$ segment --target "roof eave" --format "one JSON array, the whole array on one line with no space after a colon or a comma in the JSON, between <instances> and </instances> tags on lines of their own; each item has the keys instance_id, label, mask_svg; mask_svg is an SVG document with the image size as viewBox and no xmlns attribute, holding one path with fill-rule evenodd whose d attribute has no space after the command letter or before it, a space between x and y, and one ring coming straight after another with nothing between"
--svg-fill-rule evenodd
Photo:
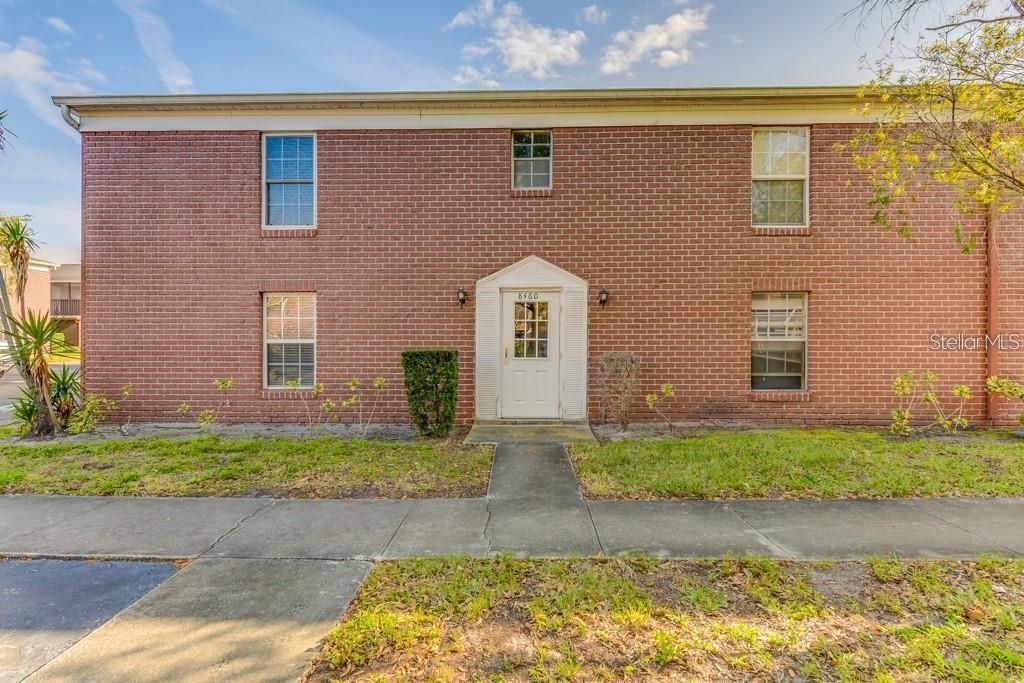
<instances>
[{"instance_id":1,"label":"roof eave","mask_svg":"<svg viewBox=\"0 0 1024 683\"><path fill-rule=\"evenodd\" d=\"M65 105L80 114L106 114L155 111L206 111L229 110L414 108L419 109L477 109L523 107L665 107L807 105L832 105L857 102L858 86L818 86L812 87L729 88L700 88L682 89L660 88L616 89L443 91L404 92L232 94L70 96L54 96L51 100L58 106Z\"/></svg>"}]
</instances>

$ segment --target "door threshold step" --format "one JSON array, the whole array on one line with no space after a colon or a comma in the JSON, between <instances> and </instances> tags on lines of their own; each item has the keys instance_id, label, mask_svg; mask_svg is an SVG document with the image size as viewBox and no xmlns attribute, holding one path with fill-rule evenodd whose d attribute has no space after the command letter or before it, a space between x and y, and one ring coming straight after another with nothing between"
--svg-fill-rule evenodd
<instances>
[{"instance_id":1,"label":"door threshold step","mask_svg":"<svg viewBox=\"0 0 1024 683\"><path fill-rule=\"evenodd\" d=\"M486 422L476 421L463 442L467 444L500 444L509 443L550 444L595 443L596 439L587 422L583 421L512 422L514 423L491 421Z\"/></svg>"}]
</instances>

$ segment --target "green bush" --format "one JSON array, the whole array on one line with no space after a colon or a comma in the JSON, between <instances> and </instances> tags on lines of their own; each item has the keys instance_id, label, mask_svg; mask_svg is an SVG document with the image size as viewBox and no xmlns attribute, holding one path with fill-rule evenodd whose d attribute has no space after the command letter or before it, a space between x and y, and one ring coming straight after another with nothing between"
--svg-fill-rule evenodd
<instances>
[{"instance_id":1,"label":"green bush","mask_svg":"<svg viewBox=\"0 0 1024 683\"><path fill-rule=\"evenodd\" d=\"M453 349L431 349L427 350L407 350L402 353L405 386L412 421L421 434L432 436L446 436L453 427L457 397L458 375L458 352Z\"/></svg>"}]
</instances>

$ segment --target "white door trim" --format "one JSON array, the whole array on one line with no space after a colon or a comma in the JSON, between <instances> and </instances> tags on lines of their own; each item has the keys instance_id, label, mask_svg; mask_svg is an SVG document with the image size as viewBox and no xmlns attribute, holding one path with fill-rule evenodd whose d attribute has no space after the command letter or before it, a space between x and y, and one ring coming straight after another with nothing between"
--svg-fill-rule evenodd
<instances>
[{"instance_id":1,"label":"white door trim","mask_svg":"<svg viewBox=\"0 0 1024 683\"><path fill-rule=\"evenodd\" d=\"M476 419L501 419L501 319L502 291L518 289L560 291L559 303L559 418L569 420L581 420L587 418L587 328L588 302L586 281L536 256L530 256L478 281L475 293L476 335L475 379Z\"/></svg>"}]
</instances>

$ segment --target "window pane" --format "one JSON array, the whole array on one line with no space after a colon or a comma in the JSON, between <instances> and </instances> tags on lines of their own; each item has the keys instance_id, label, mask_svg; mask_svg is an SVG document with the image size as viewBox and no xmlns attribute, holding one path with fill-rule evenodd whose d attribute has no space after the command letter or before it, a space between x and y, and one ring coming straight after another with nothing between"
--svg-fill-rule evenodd
<instances>
[{"instance_id":1,"label":"window pane","mask_svg":"<svg viewBox=\"0 0 1024 683\"><path fill-rule=\"evenodd\" d=\"M268 137L266 140L267 158L280 158L282 149L282 137Z\"/></svg>"},{"instance_id":2,"label":"window pane","mask_svg":"<svg viewBox=\"0 0 1024 683\"><path fill-rule=\"evenodd\" d=\"M752 221L754 225L802 225L806 223L806 215L804 198L805 180L754 180L752 184Z\"/></svg>"},{"instance_id":3,"label":"window pane","mask_svg":"<svg viewBox=\"0 0 1024 683\"><path fill-rule=\"evenodd\" d=\"M551 149L549 145L534 145L533 150L533 158L545 158L550 157L550 149Z\"/></svg>"},{"instance_id":4,"label":"window pane","mask_svg":"<svg viewBox=\"0 0 1024 683\"><path fill-rule=\"evenodd\" d=\"M533 133L533 140L534 144L546 144L550 143L551 139L551 135L550 131L539 131Z\"/></svg>"},{"instance_id":5,"label":"window pane","mask_svg":"<svg viewBox=\"0 0 1024 683\"><path fill-rule=\"evenodd\" d=\"M517 158L529 158L531 155L531 145L513 145L513 156Z\"/></svg>"},{"instance_id":6,"label":"window pane","mask_svg":"<svg viewBox=\"0 0 1024 683\"><path fill-rule=\"evenodd\" d=\"M802 377L796 376L783 376L762 375L751 377L751 388L754 390L799 390L803 389L803 382Z\"/></svg>"},{"instance_id":7,"label":"window pane","mask_svg":"<svg viewBox=\"0 0 1024 683\"><path fill-rule=\"evenodd\" d=\"M528 144L532 142L532 136L530 132L526 131L517 131L513 133L513 142L517 144Z\"/></svg>"},{"instance_id":8,"label":"window pane","mask_svg":"<svg viewBox=\"0 0 1024 683\"><path fill-rule=\"evenodd\" d=\"M773 129L771 130L755 130L753 134L752 157L752 170L755 176L787 175L806 175L807 153L807 129Z\"/></svg>"},{"instance_id":9,"label":"window pane","mask_svg":"<svg viewBox=\"0 0 1024 683\"><path fill-rule=\"evenodd\" d=\"M312 225L314 212L313 183L269 183L267 196L268 204L268 225Z\"/></svg>"},{"instance_id":10,"label":"window pane","mask_svg":"<svg viewBox=\"0 0 1024 683\"><path fill-rule=\"evenodd\" d=\"M268 364L280 364L283 359L282 344L267 344L267 360Z\"/></svg>"}]
</instances>

